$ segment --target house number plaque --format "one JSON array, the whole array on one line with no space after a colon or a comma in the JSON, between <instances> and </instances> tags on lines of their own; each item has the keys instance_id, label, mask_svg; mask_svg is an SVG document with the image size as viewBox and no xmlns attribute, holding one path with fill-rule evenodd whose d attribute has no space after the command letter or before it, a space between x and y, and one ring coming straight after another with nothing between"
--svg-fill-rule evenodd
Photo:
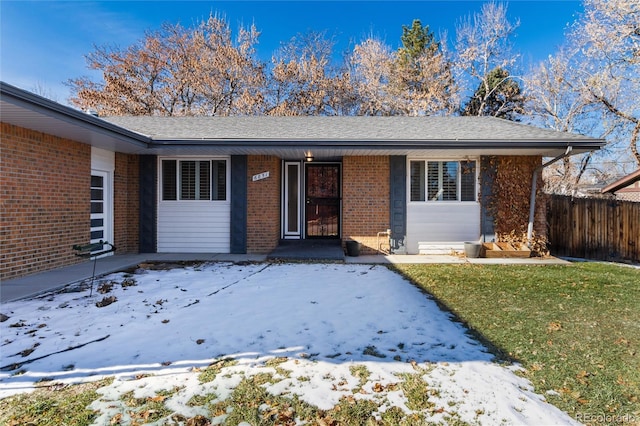
<instances>
[{"instance_id":1,"label":"house number plaque","mask_svg":"<svg viewBox=\"0 0 640 426\"><path fill-rule=\"evenodd\" d=\"M267 172L260 173L252 176L252 181L256 181L265 179L269 177L269 171L265 171Z\"/></svg>"}]
</instances>

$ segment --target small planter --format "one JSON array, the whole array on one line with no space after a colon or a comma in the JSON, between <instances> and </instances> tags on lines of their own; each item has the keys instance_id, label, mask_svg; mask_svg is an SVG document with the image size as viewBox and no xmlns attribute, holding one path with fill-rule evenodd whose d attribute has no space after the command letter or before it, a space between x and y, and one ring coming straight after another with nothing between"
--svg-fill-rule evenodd
<instances>
[{"instance_id":1,"label":"small planter","mask_svg":"<svg viewBox=\"0 0 640 426\"><path fill-rule=\"evenodd\" d=\"M351 240L349 240L345 242L347 254L348 256L355 257L359 256L360 254L361 243L357 241Z\"/></svg>"},{"instance_id":2,"label":"small planter","mask_svg":"<svg viewBox=\"0 0 640 426\"><path fill-rule=\"evenodd\" d=\"M491 258L529 258L531 255L531 251L527 246L523 244L515 247L508 243L502 242L496 243L484 243L483 248L484 253L484 257Z\"/></svg>"},{"instance_id":3,"label":"small planter","mask_svg":"<svg viewBox=\"0 0 640 426\"><path fill-rule=\"evenodd\" d=\"M474 242L465 242L464 244L465 256L468 258L476 258L480 257L481 247L482 249L482 244Z\"/></svg>"}]
</instances>

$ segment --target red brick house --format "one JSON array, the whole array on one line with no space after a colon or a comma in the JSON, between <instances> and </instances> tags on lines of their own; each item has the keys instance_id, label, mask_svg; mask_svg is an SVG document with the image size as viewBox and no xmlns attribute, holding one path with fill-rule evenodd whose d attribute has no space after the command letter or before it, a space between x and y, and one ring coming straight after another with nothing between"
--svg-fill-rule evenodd
<instances>
[{"instance_id":1,"label":"red brick house","mask_svg":"<svg viewBox=\"0 0 640 426\"><path fill-rule=\"evenodd\" d=\"M490 156L509 156L528 164L542 164L542 158L583 152L600 148L604 141L573 134L556 132L498 119L478 117L96 117L59 104L1 82L0 251L0 278L17 277L78 262L71 245L103 239L115 243L119 253L157 252L268 253L282 240L324 238L361 241L365 252L375 252L378 233L391 229L392 251L413 254L454 248L467 240L492 239L493 225L485 201L493 189L487 174ZM531 171L523 167L522 181L532 183ZM535 225L544 233L544 222Z\"/></svg>"}]
</instances>

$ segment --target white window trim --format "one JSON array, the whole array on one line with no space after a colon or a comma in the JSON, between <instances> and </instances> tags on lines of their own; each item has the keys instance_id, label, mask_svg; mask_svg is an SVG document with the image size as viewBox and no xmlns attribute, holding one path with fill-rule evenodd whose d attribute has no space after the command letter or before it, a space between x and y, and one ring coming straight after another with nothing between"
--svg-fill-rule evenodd
<instances>
[{"instance_id":1,"label":"white window trim","mask_svg":"<svg viewBox=\"0 0 640 426\"><path fill-rule=\"evenodd\" d=\"M408 204L426 204L435 206L440 205L452 205L459 204L464 205L475 204L479 204L479 177L480 157L449 158L447 157L435 157L431 158L427 157L416 157L414 158L407 158L406 169L406 198ZM411 201L411 162L417 162L415 161L434 162L454 162L475 161L476 165L475 170L476 174L474 184L475 201L460 201L461 195L461 175L462 167L458 165L457 188L457 196L458 200L430 200L425 196L425 201ZM426 173L426 163L425 165L425 175ZM427 190L425 181L425 191Z\"/></svg>"},{"instance_id":2,"label":"white window trim","mask_svg":"<svg viewBox=\"0 0 640 426\"><path fill-rule=\"evenodd\" d=\"M205 203L230 204L231 190L231 177L230 156L159 156L157 166L158 187L157 196L159 203ZM225 184L226 198L225 200L185 200L180 199L180 187L181 183L179 161L214 161L214 160L218 161L222 160L226 161L226 180ZM162 196L163 192L163 178L162 161L166 160L173 160L177 161L176 177L177 185L177 200L163 200Z\"/></svg>"},{"instance_id":3,"label":"white window trim","mask_svg":"<svg viewBox=\"0 0 640 426\"><path fill-rule=\"evenodd\" d=\"M282 238L285 239L302 239L302 206L303 200L302 187L304 164L300 161L283 161L282 186L282 203L281 208ZM289 220L287 207L289 203L288 179L289 175L288 166L293 165L297 167L297 190L296 216L295 221L297 227L297 231L289 231L288 228L290 223Z\"/></svg>"}]
</instances>

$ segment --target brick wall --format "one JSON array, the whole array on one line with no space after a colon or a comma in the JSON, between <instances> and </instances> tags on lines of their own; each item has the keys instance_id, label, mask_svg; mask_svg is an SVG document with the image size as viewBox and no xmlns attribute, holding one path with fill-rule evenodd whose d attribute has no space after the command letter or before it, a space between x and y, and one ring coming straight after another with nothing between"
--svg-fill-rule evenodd
<instances>
[{"instance_id":1,"label":"brick wall","mask_svg":"<svg viewBox=\"0 0 640 426\"><path fill-rule=\"evenodd\" d=\"M361 252L364 254L377 252L377 232L386 231L390 226L390 169L388 156L354 156L343 158L343 240L354 239L362 244Z\"/></svg>"},{"instance_id":2,"label":"brick wall","mask_svg":"<svg viewBox=\"0 0 640 426\"><path fill-rule=\"evenodd\" d=\"M139 249L138 241L139 215L139 157L135 155L116 153L115 158L114 189L114 243L117 249L116 254L131 253L138 253Z\"/></svg>"},{"instance_id":3,"label":"brick wall","mask_svg":"<svg viewBox=\"0 0 640 426\"><path fill-rule=\"evenodd\" d=\"M268 253L277 246L280 238L280 211L281 161L277 156L248 156L247 163L248 168L247 199L247 253ZM268 178L253 182L251 179L253 175L267 171L271 174Z\"/></svg>"},{"instance_id":4,"label":"brick wall","mask_svg":"<svg viewBox=\"0 0 640 426\"><path fill-rule=\"evenodd\" d=\"M0 164L0 279L7 279L80 262L71 249L73 244L87 241L89 236L90 180L91 149L89 145L56 137L5 123L1 123Z\"/></svg>"}]
</instances>

